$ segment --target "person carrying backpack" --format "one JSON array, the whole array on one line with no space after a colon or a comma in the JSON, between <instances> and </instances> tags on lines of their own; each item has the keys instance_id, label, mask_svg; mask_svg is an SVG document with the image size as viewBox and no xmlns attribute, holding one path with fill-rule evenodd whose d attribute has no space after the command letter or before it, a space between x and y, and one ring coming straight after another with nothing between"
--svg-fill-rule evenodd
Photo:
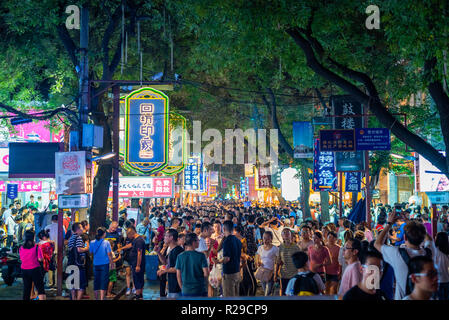
<instances>
[{"instance_id":1,"label":"person carrying backpack","mask_svg":"<svg viewBox=\"0 0 449 320\"><path fill-rule=\"evenodd\" d=\"M73 265L77 266L79 269L80 283L80 287L76 289L72 290L72 300L81 300L83 293L87 286L86 269L86 253L89 252L89 244L88 241L86 247L81 237L84 231L81 223L76 222L72 226L72 231L73 233L68 242L68 266Z\"/></svg>"},{"instance_id":2,"label":"person carrying backpack","mask_svg":"<svg viewBox=\"0 0 449 320\"><path fill-rule=\"evenodd\" d=\"M287 284L286 293L287 296L307 296L318 295L325 290L325 286L320 276L317 274L309 270L308 261L309 259L307 253L301 251L293 253L292 258L293 262L298 272Z\"/></svg>"},{"instance_id":3,"label":"person carrying backpack","mask_svg":"<svg viewBox=\"0 0 449 320\"><path fill-rule=\"evenodd\" d=\"M393 267L396 280L395 300L400 300L411 293L411 287L407 283L409 273L408 264L411 258L418 256L425 256L432 259L432 252L429 247L431 244L430 240L425 242L425 248L420 247L423 243L427 233L425 226L420 222L408 220L403 213L390 212L387 220L387 224L378 237L374 245L377 250L381 252L384 260ZM385 242L392 225L399 219L403 219L407 222L404 227L404 244L397 246L386 245Z\"/></svg>"}]
</instances>

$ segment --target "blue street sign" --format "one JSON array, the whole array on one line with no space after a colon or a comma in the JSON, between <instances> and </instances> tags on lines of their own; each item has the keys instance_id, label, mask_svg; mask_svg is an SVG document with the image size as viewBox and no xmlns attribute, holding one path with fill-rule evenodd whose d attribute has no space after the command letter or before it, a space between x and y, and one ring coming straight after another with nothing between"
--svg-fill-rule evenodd
<instances>
[{"instance_id":1,"label":"blue street sign","mask_svg":"<svg viewBox=\"0 0 449 320\"><path fill-rule=\"evenodd\" d=\"M17 198L18 194L18 184L7 184L7 198L12 199L12 200Z\"/></svg>"},{"instance_id":2,"label":"blue street sign","mask_svg":"<svg viewBox=\"0 0 449 320\"><path fill-rule=\"evenodd\" d=\"M361 190L361 172L346 172L345 175L345 192L360 192Z\"/></svg>"},{"instance_id":3,"label":"blue street sign","mask_svg":"<svg viewBox=\"0 0 449 320\"><path fill-rule=\"evenodd\" d=\"M356 150L391 150L390 139L390 131L385 128L360 128L355 130L356 142Z\"/></svg>"},{"instance_id":4,"label":"blue street sign","mask_svg":"<svg viewBox=\"0 0 449 320\"><path fill-rule=\"evenodd\" d=\"M335 130L320 130L320 139L319 146L321 152L325 152L329 151L336 152L355 151L355 137L353 129L337 129Z\"/></svg>"},{"instance_id":5,"label":"blue street sign","mask_svg":"<svg viewBox=\"0 0 449 320\"><path fill-rule=\"evenodd\" d=\"M335 171L335 160L333 152L319 151L319 143L318 138L314 144L314 165L312 186L314 191L337 191L337 175Z\"/></svg>"}]
</instances>

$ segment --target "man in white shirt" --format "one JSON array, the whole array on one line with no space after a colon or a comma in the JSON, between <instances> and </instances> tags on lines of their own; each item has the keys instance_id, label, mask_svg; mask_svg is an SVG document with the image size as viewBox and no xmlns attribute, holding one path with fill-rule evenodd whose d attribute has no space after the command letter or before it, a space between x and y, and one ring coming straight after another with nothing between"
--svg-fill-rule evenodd
<instances>
[{"instance_id":1,"label":"man in white shirt","mask_svg":"<svg viewBox=\"0 0 449 320\"><path fill-rule=\"evenodd\" d=\"M6 223L7 218L11 215L11 211L13 207L14 209L14 204L10 204L8 209L4 212L2 217L3 223L7 224Z\"/></svg>"},{"instance_id":2,"label":"man in white shirt","mask_svg":"<svg viewBox=\"0 0 449 320\"><path fill-rule=\"evenodd\" d=\"M12 244L15 237L15 233L17 224L16 225L15 219L17 215L18 211L17 209L13 208L11 210L11 215L7 218L5 223L7 227L7 241L6 245L7 247L11 247Z\"/></svg>"},{"instance_id":3,"label":"man in white shirt","mask_svg":"<svg viewBox=\"0 0 449 320\"><path fill-rule=\"evenodd\" d=\"M209 247L206 240L211 237L214 231L212 224L209 223L211 222L204 222L201 227L201 234L199 238L199 244L198 248L195 249L196 251L201 252L205 254L207 259L208 259L210 251L212 247L212 246Z\"/></svg>"},{"instance_id":4,"label":"man in white shirt","mask_svg":"<svg viewBox=\"0 0 449 320\"><path fill-rule=\"evenodd\" d=\"M408 268L406 260L416 256L432 256L432 252L430 248L432 242L428 241L425 242L426 249L421 247L424 241L427 232L425 226L419 222L406 220L406 224L404 228L404 239L405 243L400 246L392 246L384 244L386 239L393 224L400 218L405 219L404 214L397 215L395 211L389 212L389 214L386 226L379 235L374 245L377 250L381 252L385 261L393 267L396 280L395 300L401 300L407 295L406 288L408 273Z\"/></svg>"},{"instance_id":5,"label":"man in white shirt","mask_svg":"<svg viewBox=\"0 0 449 320\"><path fill-rule=\"evenodd\" d=\"M45 227L46 228L44 229L49 231L50 240L54 241L55 243L55 253L57 253L58 247L58 215L53 215L51 219L51 224ZM64 229L63 231L63 237L64 235Z\"/></svg>"}]
</instances>

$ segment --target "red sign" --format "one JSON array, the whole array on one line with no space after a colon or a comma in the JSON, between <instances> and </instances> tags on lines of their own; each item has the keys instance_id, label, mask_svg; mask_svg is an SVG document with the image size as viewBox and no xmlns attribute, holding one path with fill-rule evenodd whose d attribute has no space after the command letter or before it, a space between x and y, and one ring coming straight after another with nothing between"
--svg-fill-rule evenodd
<instances>
[{"instance_id":1,"label":"red sign","mask_svg":"<svg viewBox=\"0 0 449 320\"><path fill-rule=\"evenodd\" d=\"M270 188L271 186L271 177L269 167L266 167L260 166L258 170L258 188L261 189Z\"/></svg>"},{"instance_id":2,"label":"red sign","mask_svg":"<svg viewBox=\"0 0 449 320\"><path fill-rule=\"evenodd\" d=\"M0 192L5 192L6 190L6 184L18 184L18 192L42 192L42 181L0 181Z\"/></svg>"},{"instance_id":3,"label":"red sign","mask_svg":"<svg viewBox=\"0 0 449 320\"><path fill-rule=\"evenodd\" d=\"M174 182L172 177L121 177L119 181L120 181L119 190L119 197L128 198L170 198L174 197ZM112 198L112 183L109 192L109 197Z\"/></svg>"}]
</instances>

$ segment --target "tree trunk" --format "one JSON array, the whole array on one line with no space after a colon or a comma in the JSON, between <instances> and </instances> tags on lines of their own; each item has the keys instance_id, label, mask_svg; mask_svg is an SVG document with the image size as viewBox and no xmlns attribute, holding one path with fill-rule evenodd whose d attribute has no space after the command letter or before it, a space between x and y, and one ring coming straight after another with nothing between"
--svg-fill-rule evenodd
<instances>
[{"instance_id":1,"label":"tree trunk","mask_svg":"<svg viewBox=\"0 0 449 320\"><path fill-rule=\"evenodd\" d=\"M323 224L330 221L329 212L329 192L323 191L320 192L321 212L321 221Z\"/></svg>"},{"instance_id":2,"label":"tree trunk","mask_svg":"<svg viewBox=\"0 0 449 320\"><path fill-rule=\"evenodd\" d=\"M281 206L285 206L286 205L286 201L282 196L281 192L277 189L275 188L270 189L272 190L273 194L277 197L279 201Z\"/></svg>"}]
</instances>

